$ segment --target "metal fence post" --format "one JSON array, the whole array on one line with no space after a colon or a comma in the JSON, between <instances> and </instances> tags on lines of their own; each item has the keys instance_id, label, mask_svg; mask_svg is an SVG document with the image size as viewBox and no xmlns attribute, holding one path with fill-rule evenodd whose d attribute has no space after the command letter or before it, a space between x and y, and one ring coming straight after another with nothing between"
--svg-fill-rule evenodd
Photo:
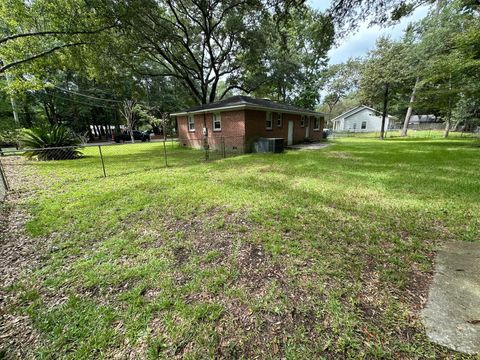
<instances>
[{"instance_id":1,"label":"metal fence post","mask_svg":"<svg viewBox=\"0 0 480 360\"><path fill-rule=\"evenodd\" d=\"M167 157L166 144L167 139L165 137L163 143L164 153L165 167L168 167Z\"/></svg>"},{"instance_id":2,"label":"metal fence post","mask_svg":"<svg viewBox=\"0 0 480 360\"><path fill-rule=\"evenodd\" d=\"M225 140L225 138L223 137L221 137L221 141L222 151L223 158L226 158Z\"/></svg>"},{"instance_id":3,"label":"metal fence post","mask_svg":"<svg viewBox=\"0 0 480 360\"><path fill-rule=\"evenodd\" d=\"M204 136L203 141L203 145L205 152L205 161L208 161L209 159L209 146L208 137L206 136Z\"/></svg>"},{"instance_id":4,"label":"metal fence post","mask_svg":"<svg viewBox=\"0 0 480 360\"><path fill-rule=\"evenodd\" d=\"M101 145L98 145L100 157L101 159L101 161L103 172L104 177L106 177L106 173L105 168L103 156L101 148Z\"/></svg>"},{"instance_id":5,"label":"metal fence post","mask_svg":"<svg viewBox=\"0 0 480 360\"><path fill-rule=\"evenodd\" d=\"M4 171L3 166L0 160L0 176L2 180L2 181L5 191L8 191L9 189L9 185L7 180L6 175Z\"/></svg>"}]
</instances>

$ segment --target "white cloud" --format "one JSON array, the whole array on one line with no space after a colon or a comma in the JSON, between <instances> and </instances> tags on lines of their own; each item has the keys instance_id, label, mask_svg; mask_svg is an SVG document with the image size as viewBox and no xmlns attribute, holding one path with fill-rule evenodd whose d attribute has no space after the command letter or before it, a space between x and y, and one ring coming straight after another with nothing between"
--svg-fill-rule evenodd
<instances>
[{"instance_id":1,"label":"white cloud","mask_svg":"<svg viewBox=\"0 0 480 360\"><path fill-rule=\"evenodd\" d=\"M381 27L377 25L371 26L366 23L360 24L358 31L340 40L339 44L337 47L330 50L329 55L331 64L339 63L343 62L352 57L362 57L366 55L368 51L373 49L378 38L384 35L388 35L393 39L398 39L402 36L403 32L409 23L420 20L427 15L429 7L425 6L417 9L411 16L403 18L399 23L391 27ZM330 4L330 0L308 0L309 5L318 10L326 10Z\"/></svg>"}]
</instances>

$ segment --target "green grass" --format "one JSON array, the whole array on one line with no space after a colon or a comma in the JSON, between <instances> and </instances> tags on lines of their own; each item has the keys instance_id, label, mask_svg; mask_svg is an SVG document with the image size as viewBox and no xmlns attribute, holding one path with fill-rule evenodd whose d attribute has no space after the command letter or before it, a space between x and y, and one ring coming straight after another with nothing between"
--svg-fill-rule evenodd
<instances>
[{"instance_id":1,"label":"green grass","mask_svg":"<svg viewBox=\"0 0 480 360\"><path fill-rule=\"evenodd\" d=\"M421 296L425 296L435 248L449 240L478 241L480 237L480 147L470 139L401 139L385 140L346 138L321 151L289 151L283 154L250 154L204 164L201 151L180 149L172 155L169 168L161 166L163 149L158 143L115 147L105 154L108 178L102 178L95 147L86 151L86 158L61 162L30 163L22 170L27 174L36 174L45 180L27 204L33 216L27 225L30 235L47 239L42 268L9 289L19 297L6 311L29 316L43 340L33 353L40 358L95 358L128 357L167 358L176 356L187 358L299 358L431 358L456 355L427 341L418 317Z\"/></svg>"},{"instance_id":2,"label":"green grass","mask_svg":"<svg viewBox=\"0 0 480 360\"><path fill-rule=\"evenodd\" d=\"M409 139L439 139L444 138L444 130L419 130L409 129L407 133ZM358 132L354 133L346 131L336 132L336 137L344 137L367 138L379 138L381 132ZM480 133L462 132L457 132L452 131L448 134L450 139L480 139ZM401 130L388 130L385 134L385 138L396 138L401 137Z\"/></svg>"}]
</instances>

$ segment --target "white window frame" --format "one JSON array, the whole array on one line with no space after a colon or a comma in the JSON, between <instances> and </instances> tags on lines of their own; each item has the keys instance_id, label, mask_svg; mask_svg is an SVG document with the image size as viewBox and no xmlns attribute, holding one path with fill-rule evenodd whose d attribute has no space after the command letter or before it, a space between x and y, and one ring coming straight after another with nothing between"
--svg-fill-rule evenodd
<instances>
[{"instance_id":1,"label":"white window frame","mask_svg":"<svg viewBox=\"0 0 480 360\"><path fill-rule=\"evenodd\" d=\"M361 125L361 129L364 130L366 130L367 126L367 121L362 121Z\"/></svg>"},{"instance_id":2,"label":"white window frame","mask_svg":"<svg viewBox=\"0 0 480 360\"><path fill-rule=\"evenodd\" d=\"M272 130L273 126L273 119L272 112L266 112L266 130ZM270 125L267 124L270 123Z\"/></svg>"},{"instance_id":3,"label":"white window frame","mask_svg":"<svg viewBox=\"0 0 480 360\"><path fill-rule=\"evenodd\" d=\"M212 114L212 127L213 131L221 131L221 116L219 112ZM218 122L220 126L217 128L215 127L215 123Z\"/></svg>"},{"instance_id":4,"label":"white window frame","mask_svg":"<svg viewBox=\"0 0 480 360\"><path fill-rule=\"evenodd\" d=\"M306 123L305 119L306 121L306 115L303 115L301 116L300 127L304 128L302 127L305 127L305 121Z\"/></svg>"},{"instance_id":5,"label":"white window frame","mask_svg":"<svg viewBox=\"0 0 480 360\"><path fill-rule=\"evenodd\" d=\"M187 123L188 131L191 132L195 132L195 119L194 115L188 115L187 118ZM192 128L191 126L192 124Z\"/></svg>"},{"instance_id":6,"label":"white window frame","mask_svg":"<svg viewBox=\"0 0 480 360\"><path fill-rule=\"evenodd\" d=\"M314 129L312 130L317 131L321 130L320 129L320 122L321 122L319 117L315 117L314 120Z\"/></svg>"},{"instance_id":7,"label":"white window frame","mask_svg":"<svg viewBox=\"0 0 480 360\"><path fill-rule=\"evenodd\" d=\"M277 127L281 128L282 126L283 128L283 114L281 113L277 113Z\"/></svg>"}]
</instances>

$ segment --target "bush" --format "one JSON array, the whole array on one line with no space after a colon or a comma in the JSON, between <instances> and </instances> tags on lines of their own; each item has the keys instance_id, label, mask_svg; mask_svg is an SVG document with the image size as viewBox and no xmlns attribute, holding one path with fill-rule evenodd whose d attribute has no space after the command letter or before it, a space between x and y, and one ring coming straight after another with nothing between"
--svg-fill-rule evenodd
<instances>
[{"instance_id":1,"label":"bush","mask_svg":"<svg viewBox=\"0 0 480 360\"><path fill-rule=\"evenodd\" d=\"M18 147L18 143L21 131L21 129L8 129L10 130L6 130L0 131L0 148L3 147Z\"/></svg>"},{"instance_id":2,"label":"bush","mask_svg":"<svg viewBox=\"0 0 480 360\"><path fill-rule=\"evenodd\" d=\"M24 155L30 158L35 157L39 160L45 161L52 160L74 159L80 156L80 152L78 147L81 143L81 139L70 129L61 125L53 125L55 126L40 127L24 130L20 138L20 143L23 148L28 148Z\"/></svg>"},{"instance_id":3,"label":"bush","mask_svg":"<svg viewBox=\"0 0 480 360\"><path fill-rule=\"evenodd\" d=\"M21 131L19 127L14 121L14 120L8 117L0 117L0 147L18 147L18 142Z\"/></svg>"}]
</instances>

